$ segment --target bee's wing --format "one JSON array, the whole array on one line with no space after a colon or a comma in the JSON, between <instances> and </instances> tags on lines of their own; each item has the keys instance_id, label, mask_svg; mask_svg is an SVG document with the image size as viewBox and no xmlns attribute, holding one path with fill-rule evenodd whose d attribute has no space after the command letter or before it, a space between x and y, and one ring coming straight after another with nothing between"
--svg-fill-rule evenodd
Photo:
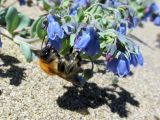
<instances>
[{"instance_id":1,"label":"bee's wing","mask_svg":"<svg viewBox=\"0 0 160 120\"><path fill-rule=\"evenodd\" d=\"M72 61L74 62L68 62L70 63L66 64L65 71L66 74L70 76L77 74L79 70L79 65L78 67L77 61Z\"/></svg>"}]
</instances>

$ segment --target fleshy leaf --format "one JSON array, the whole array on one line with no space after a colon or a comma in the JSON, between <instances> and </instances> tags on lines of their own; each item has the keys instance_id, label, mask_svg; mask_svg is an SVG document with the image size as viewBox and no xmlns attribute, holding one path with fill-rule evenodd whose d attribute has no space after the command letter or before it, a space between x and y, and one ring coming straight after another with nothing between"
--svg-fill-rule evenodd
<instances>
[{"instance_id":1,"label":"fleshy leaf","mask_svg":"<svg viewBox=\"0 0 160 120\"><path fill-rule=\"evenodd\" d=\"M19 19L18 13L16 9L17 8L11 7L10 7L7 12L7 13L5 17L7 25L7 28L10 33L13 34L13 32L17 27L19 23L20 17Z\"/></svg>"},{"instance_id":2,"label":"fleshy leaf","mask_svg":"<svg viewBox=\"0 0 160 120\"><path fill-rule=\"evenodd\" d=\"M39 17L38 19L33 22L31 28L31 32L30 30L31 37L35 37L37 33L36 30L37 25L40 19Z\"/></svg>"},{"instance_id":3,"label":"fleshy leaf","mask_svg":"<svg viewBox=\"0 0 160 120\"><path fill-rule=\"evenodd\" d=\"M43 16L38 22L36 27L36 31L38 36L40 39L45 39L43 38L47 35L47 31L43 28L42 29L42 24L45 18Z\"/></svg>"}]
</instances>

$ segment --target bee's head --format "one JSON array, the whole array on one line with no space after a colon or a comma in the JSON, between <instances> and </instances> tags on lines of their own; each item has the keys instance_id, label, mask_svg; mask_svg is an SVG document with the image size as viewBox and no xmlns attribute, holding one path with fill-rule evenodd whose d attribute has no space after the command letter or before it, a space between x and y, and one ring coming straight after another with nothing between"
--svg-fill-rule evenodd
<instances>
[{"instance_id":1,"label":"bee's head","mask_svg":"<svg viewBox=\"0 0 160 120\"><path fill-rule=\"evenodd\" d=\"M42 49L41 50L39 53L38 57L42 60L47 63L49 63L56 59L60 57L60 54L59 56L58 52L54 47L50 46L46 46Z\"/></svg>"}]
</instances>

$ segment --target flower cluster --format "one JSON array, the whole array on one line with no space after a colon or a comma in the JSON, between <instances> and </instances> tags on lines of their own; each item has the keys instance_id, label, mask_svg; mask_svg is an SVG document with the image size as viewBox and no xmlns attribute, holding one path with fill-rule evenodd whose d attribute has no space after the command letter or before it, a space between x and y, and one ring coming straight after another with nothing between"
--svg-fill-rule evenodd
<instances>
[{"instance_id":1,"label":"flower cluster","mask_svg":"<svg viewBox=\"0 0 160 120\"><path fill-rule=\"evenodd\" d=\"M160 26L160 9L156 3L152 3L151 5L146 7L145 12L145 14L143 18L145 20L147 20L149 17L150 19L155 25Z\"/></svg>"},{"instance_id":2,"label":"flower cluster","mask_svg":"<svg viewBox=\"0 0 160 120\"><path fill-rule=\"evenodd\" d=\"M139 65L143 66L144 62L143 57L140 51L138 46L133 42L133 39L127 36L128 32L136 27L141 23L149 18L156 25L160 26L160 11L156 3L146 4L146 1L122 0L38 0L43 2L43 6L49 13L44 20L48 22L43 27L47 29L40 30L38 31L43 31L44 36L39 33L37 34L41 39L47 34L47 44L52 46L61 54L67 54L70 48L74 48L74 51L78 51L81 53L81 57L86 59L89 55L92 59L98 59L101 55L106 55L106 70L111 71L115 74L121 77L126 76L130 74L130 67L132 64L135 68ZM19 0L20 5L24 5L27 0ZM40 21L36 21L33 23L41 23L39 22L44 19L38 19ZM0 47L2 44L0 41ZM35 28L40 28L39 26Z\"/></svg>"},{"instance_id":3,"label":"flower cluster","mask_svg":"<svg viewBox=\"0 0 160 120\"><path fill-rule=\"evenodd\" d=\"M89 56L93 58L97 56L101 56L102 54L106 54L106 58L107 62L106 69L113 72L115 74L122 77L126 76L130 74L130 64L137 68L138 64L143 66L143 58L141 53L138 48L127 36L127 28L133 28L137 26L139 22L139 18L134 14L133 10L122 7L127 5L126 1L121 2L117 0L108 0L104 3L100 3L94 2L90 0L73 0L73 2L69 4L70 7L68 12L66 10L64 16L64 11L60 13L56 13L55 10L51 12L47 15L48 24L47 28L48 40L48 44L52 45L56 50L60 51L68 44L63 44L68 42L71 44L67 47L73 47L74 50L79 51L83 54ZM126 13L125 14L120 11L119 8L123 8ZM107 22L107 18L111 16L114 18ZM63 6L64 0L60 1L60 6ZM107 30L111 30L112 32L108 34ZM115 8L113 9L108 9L110 8ZM114 9L117 9L115 12Z\"/></svg>"}]
</instances>

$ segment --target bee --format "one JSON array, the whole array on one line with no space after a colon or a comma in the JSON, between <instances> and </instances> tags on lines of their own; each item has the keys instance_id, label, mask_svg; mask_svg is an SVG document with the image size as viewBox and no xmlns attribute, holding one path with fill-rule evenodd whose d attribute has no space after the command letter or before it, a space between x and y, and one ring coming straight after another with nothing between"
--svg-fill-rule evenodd
<instances>
[{"instance_id":1,"label":"bee","mask_svg":"<svg viewBox=\"0 0 160 120\"><path fill-rule=\"evenodd\" d=\"M46 45L45 47L40 50L38 54L39 60L39 65L41 69L45 72L50 75L57 75L62 78L70 82L74 85L79 86L83 86L85 82L85 80L77 74L80 72L81 68L81 64L82 58L81 60L80 53L77 51L73 51L73 49L70 50L70 53L64 56L61 56L58 52L54 47L50 45Z\"/></svg>"}]
</instances>

